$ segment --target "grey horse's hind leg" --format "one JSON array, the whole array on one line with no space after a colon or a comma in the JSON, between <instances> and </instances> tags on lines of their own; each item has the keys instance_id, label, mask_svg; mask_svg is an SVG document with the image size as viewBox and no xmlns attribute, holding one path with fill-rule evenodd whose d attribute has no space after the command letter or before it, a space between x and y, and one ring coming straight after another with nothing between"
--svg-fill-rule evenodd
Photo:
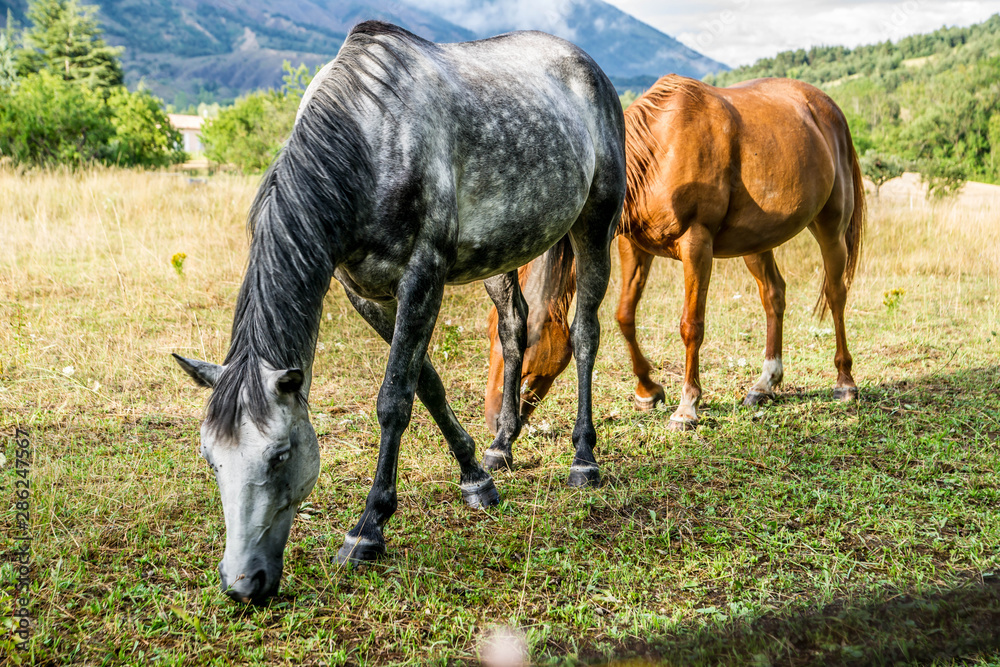
<instances>
[{"instance_id":1,"label":"grey horse's hind leg","mask_svg":"<svg viewBox=\"0 0 1000 667\"><path fill-rule=\"evenodd\" d=\"M443 384L429 358L425 355L418 382L416 393L442 431L452 453L460 467L460 486L465 502L474 508L485 508L499 503L499 495L490 476L478 463L475 456L475 442L459 422L448 404ZM394 303L382 304L368 300L346 290L349 299L355 308L386 342L391 344L396 315Z\"/></svg>"},{"instance_id":2,"label":"grey horse's hind leg","mask_svg":"<svg viewBox=\"0 0 1000 667\"><path fill-rule=\"evenodd\" d=\"M501 410L497 420L497 434L492 446L484 453L483 464L487 470L513 467L512 444L521 431L519 386L524 353L527 340L527 305L522 295L518 281L517 270L494 276L483 282L498 311L498 334L502 347L504 363L503 393Z\"/></svg>"},{"instance_id":3,"label":"grey horse's hind leg","mask_svg":"<svg viewBox=\"0 0 1000 667\"><path fill-rule=\"evenodd\" d=\"M575 454L568 480L570 486L597 486L600 480L599 468L593 451L596 443L596 432L593 424L592 407L592 374L600 341L600 325L597 312L606 292L610 275L610 244L617 219L616 209L611 201L588 206L570 232L577 263L577 301L576 312L571 328L572 341L578 376L578 411L573 433Z\"/></svg>"}]
</instances>

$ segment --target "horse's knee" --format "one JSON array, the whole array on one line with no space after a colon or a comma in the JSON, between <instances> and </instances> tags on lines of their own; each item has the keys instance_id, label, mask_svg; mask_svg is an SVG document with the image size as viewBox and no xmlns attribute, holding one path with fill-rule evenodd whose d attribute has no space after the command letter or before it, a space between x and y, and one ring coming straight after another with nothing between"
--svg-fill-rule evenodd
<instances>
[{"instance_id":1,"label":"horse's knee","mask_svg":"<svg viewBox=\"0 0 1000 667\"><path fill-rule=\"evenodd\" d=\"M627 336L635 333L635 311L632 309L620 306L616 313L616 320L622 333Z\"/></svg>"},{"instance_id":2,"label":"horse's knee","mask_svg":"<svg viewBox=\"0 0 1000 667\"><path fill-rule=\"evenodd\" d=\"M380 428L384 433L389 432L401 433L406 427L410 419L413 404L412 395L408 398L401 392L391 390L387 391L383 388L380 392L377 401L376 412Z\"/></svg>"},{"instance_id":3,"label":"horse's knee","mask_svg":"<svg viewBox=\"0 0 1000 667\"><path fill-rule=\"evenodd\" d=\"M692 321L693 320L682 319L680 327L680 332L682 340L687 347L693 345L698 346L702 344L704 337L704 322Z\"/></svg>"}]
</instances>

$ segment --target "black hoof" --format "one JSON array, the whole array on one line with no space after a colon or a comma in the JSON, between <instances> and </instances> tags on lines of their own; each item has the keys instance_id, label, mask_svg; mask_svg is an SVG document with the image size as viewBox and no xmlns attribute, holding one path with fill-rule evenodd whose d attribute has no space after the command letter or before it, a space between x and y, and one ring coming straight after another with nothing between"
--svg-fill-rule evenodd
<instances>
[{"instance_id":1,"label":"black hoof","mask_svg":"<svg viewBox=\"0 0 1000 667\"><path fill-rule=\"evenodd\" d=\"M465 502L468 506L474 509L483 509L498 505L500 501L500 497L492 479L488 477L485 481L477 483L461 486L462 495Z\"/></svg>"},{"instance_id":2,"label":"black hoof","mask_svg":"<svg viewBox=\"0 0 1000 667\"><path fill-rule=\"evenodd\" d=\"M345 537L344 543L336 555L337 565L358 565L365 562L373 562L385 556L387 551L384 542L362 537L353 537L349 535Z\"/></svg>"},{"instance_id":3,"label":"black hoof","mask_svg":"<svg viewBox=\"0 0 1000 667\"><path fill-rule=\"evenodd\" d=\"M571 487L597 487L600 483L600 473L597 465L572 465L567 483Z\"/></svg>"},{"instance_id":4,"label":"black hoof","mask_svg":"<svg viewBox=\"0 0 1000 667\"><path fill-rule=\"evenodd\" d=\"M835 400L846 402L852 402L857 400L858 396L858 391L857 387L835 387L833 393Z\"/></svg>"},{"instance_id":5,"label":"black hoof","mask_svg":"<svg viewBox=\"0 0 1000 667\"><path fill-rule=\"evenodd\" d=\"M490 449L484 453L482 464L484 469L488 471L494 471L500 469L513 469L513 459L512 454L497 451Z\"/></svg>"},{"instance_id":6,"label":"black hoof","mask_svg":"<svg viewBox=\"0 0 1000 667\"><path fill-rule=\"evenodd\" d=\"M743 406L750 407L758 405L765 402L774 400L774 395L766 393L750 391L743 402Z\"/></svg>"}]
</instances>

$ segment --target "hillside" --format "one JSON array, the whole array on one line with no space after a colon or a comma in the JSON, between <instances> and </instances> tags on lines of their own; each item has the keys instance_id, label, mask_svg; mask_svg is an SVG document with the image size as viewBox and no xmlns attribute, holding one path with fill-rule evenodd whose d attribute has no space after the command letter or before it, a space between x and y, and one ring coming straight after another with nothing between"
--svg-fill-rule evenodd
<instances>
[{"instance_id":1,"label":"hillside","mask_svg":"<svg viewBox=\"0 0 1000 667\"><path fill-rule=\"evenodd\" d=\"M591 55L611 77L619 81L635 76L647 86L664 74L672 72L700 78L707 74L725 69L724 65L704 56L628 14L601 0L559 0L544 2L533 0L452 0L444 4L439 0L410 0L411 4L427 9L445 4L439 13L442 17L475 33L477 37L486 37L511 30L537 29L561 36L579 45Z\"/></svg>"},{"instance_id":2,"label":"hillside","mask_svg":"<svg viewBox=\"0 0 1000 667\"><path fill-rule=\"evenodd\" d=\"M855 48L825 47L785 52L748 66L707 76L705 80L718 86L754 78L776 76L801 79L822 87L838 102L848 118L856 145L861 153L867 150L898 156L912 168L935 177L969 179L995 183L1000 180L1000 14L968 28L946 28L927 34Z\"/></svg>"},{"instance_id":3,"label":"hillside","mask_svg":"<svg viewBox=\"0 0 1000 667\"><path fill-rule=\"evenodd\" d=\"M227 100L254 89L280 86L282 60L316 66L333 58L351 27L366 18L391 21L433 41L464 41L516 29L543 29L574 41L590 53L620 85L646 86L665 72L678 72L699 77L726 68L601 0L565 0L556 4L543 4L544 11L525 12L526 0L459 0L447 3L445 16L431 11L439 3L428 0L397 1L363 0L293 0L278 4L256 0L235 3L229 0L96 0L108 43L126 47L123 59L129 85L142 81L166 101L182 107L200 101ZM27 0L0 0L0 18L10 9L14 17L23 22Z\"/></svg>"}]
</instances>

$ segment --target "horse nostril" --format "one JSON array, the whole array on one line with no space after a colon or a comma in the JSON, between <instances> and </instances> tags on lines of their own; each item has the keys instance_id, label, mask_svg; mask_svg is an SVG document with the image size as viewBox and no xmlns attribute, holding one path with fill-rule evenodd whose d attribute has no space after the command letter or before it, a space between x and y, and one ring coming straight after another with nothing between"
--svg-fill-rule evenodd
<instances>
[{"instance_id":1,"label":"horse nostril","mask_svg":"<svg viewBox=\"0 0 1000 667\"><path fill-rule=\"evenodd\" d=\"M224 590L227 596L236 601L245 604L262 604L272 593L267 592L267 583L268 577L266 569L259 569L251 575L240 574L228 586L224 577L222 581Z\"/></svg>"},{"instance_id":2,"label":"horse nostril","mask_svg":"<svg viewBox=\"0 0 1000 667\"><path fill-rule=\"evenodd\" d=\"M262 569L255 573L252 578L253 590L255 595L262 592L266 589L267 576L265 570Z\"/></svg>"}]
</instances>

